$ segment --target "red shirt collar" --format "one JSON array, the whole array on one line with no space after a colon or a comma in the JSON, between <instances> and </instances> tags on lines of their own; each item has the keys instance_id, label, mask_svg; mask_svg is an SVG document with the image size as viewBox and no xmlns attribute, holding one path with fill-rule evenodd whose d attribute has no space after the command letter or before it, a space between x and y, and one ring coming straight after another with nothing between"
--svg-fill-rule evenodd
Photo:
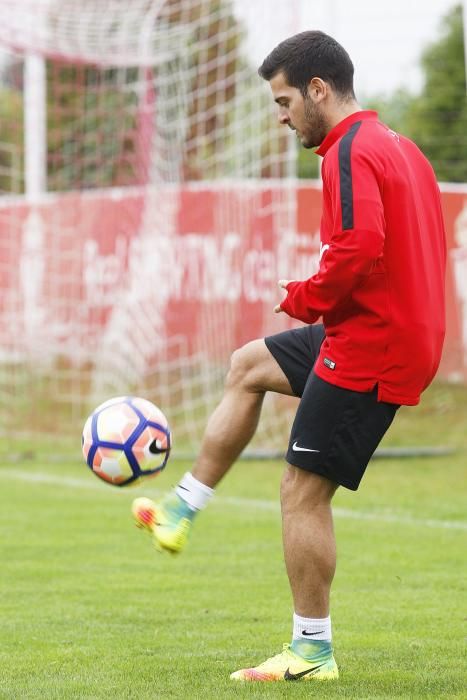
<instances>
[{"instance_id":1,"label":"red shirt collar","mask_svg":"<svg viewBox=\"0 0 467 700\"><path fill-rule=\"evenodd\" d=\"M344 135L353 124L359 121L373 119L378 119L378 114L376 111L368 110L361 110L350 115L341 121L334 127L330 130L316 152L319 156L324 156L329 149L340 137Z\"/></svg>"}]
</instances>

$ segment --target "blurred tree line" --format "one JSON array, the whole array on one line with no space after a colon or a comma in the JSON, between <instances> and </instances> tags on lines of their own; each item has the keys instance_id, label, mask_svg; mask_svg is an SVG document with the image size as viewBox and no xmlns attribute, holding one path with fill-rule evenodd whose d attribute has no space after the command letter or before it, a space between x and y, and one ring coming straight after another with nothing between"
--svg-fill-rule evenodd
<instances>
[{"instance_id":1,"label":"blurred tree line","mask_svg":"<svg viewBox=\"0 0 467 700\"><path fill-rule=\"evenodd\" d=\"M138 95L130 86L139 81L136 69L117 69L55 63L47 60L48 93L48 189L53 190L135 184L141 183L140 160L142 144L138 144L141 114ZM440 180L467 183L467 111L462 9L458 4L443 18L439 38L427 47L421 56L424 84L419 95L402 89L388 97L375 97L365 106L379 110L380 118L394 129L414 139L431 161ZM193 37L191 74L195 83L191 87L195 96L190 106L183 170L185 179L217 178L225 174L221 167L208 164L223 162L217 155L229 151L226 136L230 122L238 117L230 107L236 96L235 74L249 75L240 47L243 30L235 18L230 0L211 0L208 21L195 13L201 12L201 4L193 3L191 14L182 17L178 0L166 0L165 21L169 27L188 20L201 29ZM3 66L0 84L0 192L23 192L23 105L21 60ZM299 178L318 177L319 157L297 144L297 170ZM248 135L252 143L261 140L262 123L258 120L257 133ZM283 139L279 145L269 144L270 153L287 147ZM208 39L208 51L196 49L197 43ZM221 31L228 37L227 43L215 40ZM217 86L223 75L226 87L219 92ZM251 66L251 80L260 80L253 75L256 68ZM263 170L263 177L271 176L267 168ZM196 85L202 75L203 84Z\"/></svg>"},{"instance_id":2,"label":"blurred tree line","mask_svg":"<svg viewBox=\"0 0 467 700\"><path fill-rule=\"evenodd\" d=\"M390 101L374 100L374 106L380 113L381 119L389 124L394 129L413 139L432 163L439 181L467 182L467 114L466 81L463 30L463 17L462 8L458 4L443 18L440 38L426 48L422 55L421 60L424 76L424 85L419 95L414 96L402 89L395 94Z\"/></svg>"}]
</instances>

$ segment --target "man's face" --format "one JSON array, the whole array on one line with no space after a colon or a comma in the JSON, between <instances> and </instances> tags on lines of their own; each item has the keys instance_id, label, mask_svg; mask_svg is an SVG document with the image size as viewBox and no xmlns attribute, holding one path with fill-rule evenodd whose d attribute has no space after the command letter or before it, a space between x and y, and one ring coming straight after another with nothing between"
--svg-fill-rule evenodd
<instances>
[{"instance_id":1,"label":"man's face","mask_svg":"<svg viewBox=\"0 0 467 700\"><path fill-rule=\"evenodd\" d=\"M306 148L311 148L319 146L325 138L327 131L326 122L323 111L319 103L314 101L308 93L305 98L298 88L288 85L284 73L280 72L270 80L270 84L274 100L279 106L278 119L280 123L288 126L295 131L302 145Z\"/></svg>"}]
</instances>

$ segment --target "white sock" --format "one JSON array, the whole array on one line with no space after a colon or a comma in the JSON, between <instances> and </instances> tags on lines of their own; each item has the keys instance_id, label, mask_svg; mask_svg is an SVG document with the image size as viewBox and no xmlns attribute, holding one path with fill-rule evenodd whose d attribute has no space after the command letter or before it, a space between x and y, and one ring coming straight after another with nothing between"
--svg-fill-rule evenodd
<instances>
[{"instance_id":1,"label":"white sock","mask_svg":"<svg viewBox=\"0 0 467 700\"><path fill-rule=\"evenodd\" d=\"M308 618L302 617L294 613L293 618L293 639L296 640L305 640L303 639L313 640L332 641L331 624L331 620L330 616L323 618Z\"/></svg>"},{"instance_id":2,"label":"white sock","mask_svg":"<svg viewBox=\"0 0 467 700\"><path fill-rule=\"evenodd\" d=\"M190 508L195 511L203 509L207 504L214 492L214 490L193 477L191 473L187 472L180 481L175 490L178 496L187 503Z\"/></svg>"}]
</instances>

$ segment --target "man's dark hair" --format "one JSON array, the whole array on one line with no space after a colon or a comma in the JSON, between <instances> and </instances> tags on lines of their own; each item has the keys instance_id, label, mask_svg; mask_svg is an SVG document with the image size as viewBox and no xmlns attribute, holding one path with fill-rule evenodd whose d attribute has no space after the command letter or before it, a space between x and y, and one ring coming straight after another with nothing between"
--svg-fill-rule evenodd
<instances>
[{"instance_id":1,"label":"man's dark hair","mask_svg":"<svg viewBox=\"0 0 467 700\"><path fill-rule=\"evenodd\" d=\"M271 53L267 56L258 70L259 76L268 81L282 71L289 85L298 88L302 95L306 96L309 83L313 77L318 77L330 84L337 94L347 98L354 97L353 80L354 66L347 52L335 39L321 31L304 31L285 40L275 47Z\"/></svg>"}]
</instances>

